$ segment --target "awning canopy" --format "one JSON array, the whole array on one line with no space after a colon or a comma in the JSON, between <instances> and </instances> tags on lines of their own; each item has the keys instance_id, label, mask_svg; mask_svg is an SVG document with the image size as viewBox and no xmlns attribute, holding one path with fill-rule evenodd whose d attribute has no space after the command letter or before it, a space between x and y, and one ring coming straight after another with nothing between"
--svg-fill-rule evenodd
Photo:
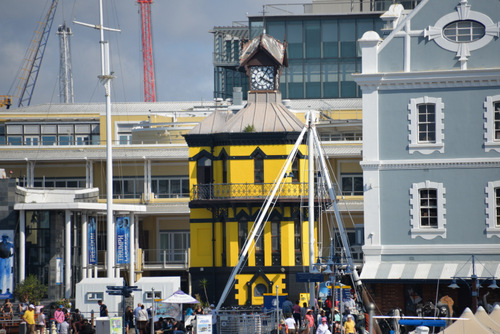
<instances>
[{"instance_id":1,"label":"awning canopy","mask_svg":"<svg viewBox=\"0 0 500 334\"><path fill-rule=\"evenodd\" d=\"M360 277L363 280L425 280L429 279L442 280L450 280L454 277L468 278L473 274L472 262L456 262L436 262L412 263L390 262L368 262L364 264ZM477 276L485 278L500 277L500 262L480 262L476 261L475 266L475 272Z\"/></svg>"}]
</instances>

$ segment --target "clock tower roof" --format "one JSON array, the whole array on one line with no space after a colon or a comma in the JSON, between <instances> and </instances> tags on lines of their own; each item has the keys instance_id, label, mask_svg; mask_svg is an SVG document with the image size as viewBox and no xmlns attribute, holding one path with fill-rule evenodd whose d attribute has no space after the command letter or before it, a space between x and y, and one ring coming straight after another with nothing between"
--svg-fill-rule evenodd
<instances>
[{"instance_id":1,"label":"clock tower roof","mask_svg":"<svg viewBox=\"0 0 500 334\"><path fill-rule=\"evenodd\" d=\"M285 132L301 132L304 126L302 122L282 104L281 97L281 92L277 91L265 91L263 92L254 92L248 96L247 105L231 118L227 122L219 131L221 133L242 133L249 132L262 133Z\"/></svg>"},{"instance_id":2,"label":"clock tower roof","mask_svg":"<svg viewBox=\"0 0 500 334\"><path fill-rule=\"evenodd\" d=\"M261 34L261 35L253 39L243 46L242 54L240 58L240 66L245 67L252 65L265 65L270 62L279 67L287 66L286 48L286 44L281 42L269 35L265 34Z\"/></svg>"}]
</instances>

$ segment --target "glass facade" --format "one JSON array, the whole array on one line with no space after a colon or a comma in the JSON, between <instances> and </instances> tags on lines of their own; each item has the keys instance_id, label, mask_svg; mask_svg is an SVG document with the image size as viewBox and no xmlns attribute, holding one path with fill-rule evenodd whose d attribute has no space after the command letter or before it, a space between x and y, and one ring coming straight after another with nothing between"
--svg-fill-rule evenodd
<instances>
[{"instance_id":1,"label":"glass facade","mask_svg":"<svg viewBox=\"0 0 500 334\"><path fill-rule=\"evenodd\" d=\"M380 12L376 13L371 12L346 15L302 16L265 16L265 27L266 33L281 41L287 41L288 68L285 68L280 79L283 99L355 98L361 98L361 92L351 74L361 72L361 53L356 41L367 31L373 30L382 35L383 22L380 18ZM225 57L227 63L223 64L219 60L214 62L214 97L224 99L233 97L233 87L242 87L243 96L245 100L248 89L248 78L241 68L233 63L236 57L232 54ZM253 39L264 31L264 23L261 17L249 17L249 38ZM242 50L231 45L224 50L224 45L220 40L214 52L218 54L225 54L231 50Z\"/></svg>"},{"instance_id":2,"label":"glass facade","mask_svg":"<svg viewBox=\"0 0 500 334\"><path fill-rule=\"evenodd\" d=\"M360 98L362 93L352 77L353 73L361 72L361 62L360 51L356 41L367 31L373 30L380 33L384 22L379 18L379 14L366 14L364 15L351 15L331 17L300 18L294 17L266 17L266 33L282 41L286 41L289 66L285 68L281 80L281 90L283 98L292 99L347 98ZM262 31L262 18L250 18L250 36L258 36Z\"/></svg>"}]
</instances>

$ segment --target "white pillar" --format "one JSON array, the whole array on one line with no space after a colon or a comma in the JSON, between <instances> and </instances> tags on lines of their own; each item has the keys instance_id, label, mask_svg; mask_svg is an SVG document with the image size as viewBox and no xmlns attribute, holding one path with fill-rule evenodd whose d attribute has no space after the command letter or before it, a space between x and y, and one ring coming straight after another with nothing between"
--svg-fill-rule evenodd
<instances>
[{"instance_id":1,"label":"white pillar","mask_svg":"<svg viewBox=\"0 0 500 334\"><path fill-rule=\"evenodd\" d=\"M20 282L25 280L25 262L26 254L25 256L26 237L25 233L26 229L25 210L20 210L20 227L19 232L20 230L19 237L19 280Z\"/></svg>"},{"instance_id":2,"label":"white pillar","mask_svg":"<svg viewBox=\"0 0 500 334\"><path fill-rule=\"evenodd\" d=\"M65 237L64 246L65 250L64 259L64 274L65 298L71 298L71 210L65 210Z\"/></svg>"},{"instance_id":3,"label":"white pillar","mask_svg":"<svg viewBox=\"0 0 500 334\"><path fill-rule=\"evenodd\" d=\"M134 285L135 281L135 248L136 250L135 243L135 216L133 212L131 212L129 217L130 221L129 229L130 237L130 241L129 245L130 247L129 251L130 255L129 274L129 285Z\"/></svg>"},{"instance_id":4,"label":"white pillar","mask_svg":"<svg viewBox=\"0 0 500 334\"><path fill-rule=\"evenodd\" d=\"M82 271L82 279L84 279L88 277L88 216L87 212L83 212L82 215L81 241L82 248L81 262L83 270Z\"/></svg>"},{"instance_id":5,"label":"white pillar","mask_svg":"<svg viewBox=\"0 0 500 334\"><path fill-rule=\"evenodd\" d=\"M376 32L372 31L368 31L363 34L362 38L357 41L361 49L362 53L362 74L371 73L378 73L378 45L382 40Z\"/></svg>"}]
</instances>

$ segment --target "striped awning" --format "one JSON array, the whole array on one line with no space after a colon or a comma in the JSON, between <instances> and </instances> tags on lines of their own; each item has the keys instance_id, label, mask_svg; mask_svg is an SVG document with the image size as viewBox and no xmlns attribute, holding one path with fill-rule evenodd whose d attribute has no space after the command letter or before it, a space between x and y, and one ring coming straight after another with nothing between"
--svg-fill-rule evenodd
<instances>
[{"instance_id":1,"label":"striped awning","mask_svg":"<svg viewBox=\"0 0 500 334\"><path fill-rule=\"evenodd\" d=\"M454 277L470 277L473 273L473 267L471 261L465 262L430 262L412 263L390 262L367 262L363 266L360 278L363 280L425 280L431 279L438 280L450 280ZM500 262L475 262L475 274L479 277L489 278L493 277L500 278Z\"/></svg>"}]
</instances>

